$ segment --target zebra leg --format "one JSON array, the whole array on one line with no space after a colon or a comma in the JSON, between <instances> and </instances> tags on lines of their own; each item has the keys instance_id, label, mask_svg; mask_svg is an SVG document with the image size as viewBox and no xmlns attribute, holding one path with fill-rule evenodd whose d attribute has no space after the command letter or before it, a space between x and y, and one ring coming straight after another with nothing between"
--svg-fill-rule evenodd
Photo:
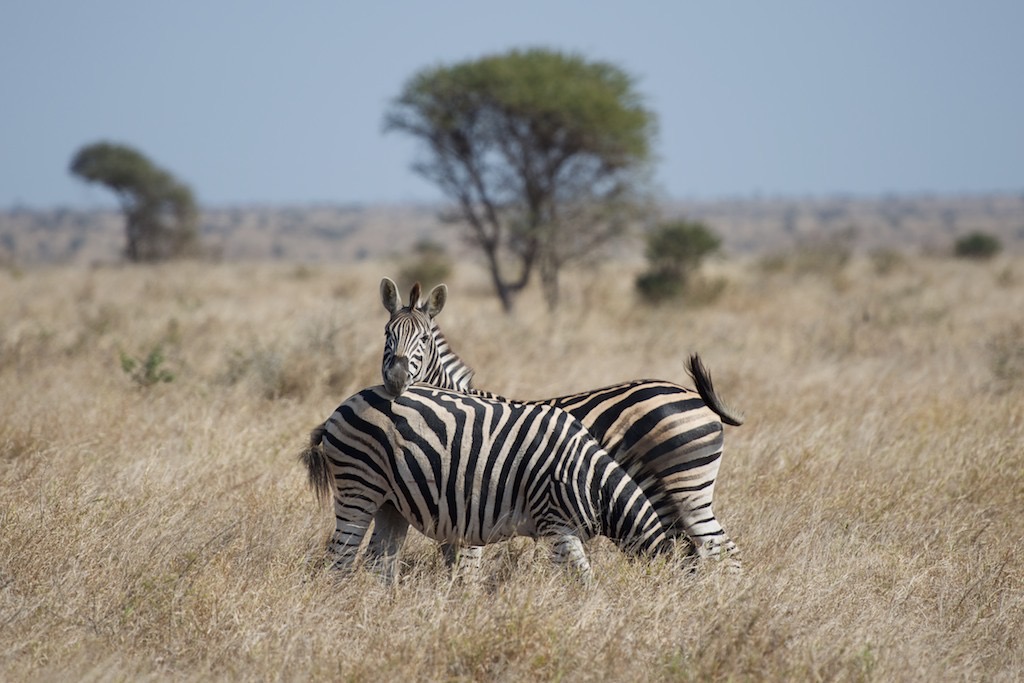
<instances>
[{"instance_id":1,"label":"zebra leg","mask_svg":"<svg viewBox=\"0 0 1024 683\"><path fill-rule=\"evenodd\" d=\"M342 502L346 500L339 489L335 496L335 506L336 528L327 547L327 558L331 563L331 569L348 572L354 563L360 545L365 537L373 517L373 511Z\"/></svg>"},{"instance_id":2,"label":"zebra leg","mask_svg":"<svg viewBox=\"0 0 1024 683\"><path fill-rule=\"evenodd\" d=\"M711 503L707 502L692 509L684 516L682 521L687 535L695 547L697 556L702 559L725 560L729 570L735 572L742 572L742 563L740 551L738 547L725 532L712 511Z\"/></svg>"},{"instance_id":3,"label":"zebra leg","mask_svg":"<svg viewBox=\"0 0 1024 683\"><path fill-rule=\"evenodd\" d=\"M585 555L581 539L573 533L560 533L553 544L552 555L552 561L558 565L569 564L577 574L581 582L585 584L590 584L593 578L593 574L590 564Z\"/></svg>"},{"instance_id":4,"label":"zebra leg","mask_svg":"<svg viewBox=\"0 0 1024 683\"><path fill-rule=\"evenodd\" d=\"M447 567L459 575L473 574L480 570L482 562L482 546L461 546L449 543L441 543L441 549Z\"/></svg>"},{"instance_id":5,"label":"zebra leg","mask_svg":"<svg viewBox=\"0 0 1024 683\"><path fill-rule=\"evenodd\" d=\"M379 508L374 516L373 530L366 551L366 562L375 571L383 577L386 583L393 584L397 579L399 566L398 556L407 535L409 524L392 503L386 503Z\"/></svg>"}]
</instances>

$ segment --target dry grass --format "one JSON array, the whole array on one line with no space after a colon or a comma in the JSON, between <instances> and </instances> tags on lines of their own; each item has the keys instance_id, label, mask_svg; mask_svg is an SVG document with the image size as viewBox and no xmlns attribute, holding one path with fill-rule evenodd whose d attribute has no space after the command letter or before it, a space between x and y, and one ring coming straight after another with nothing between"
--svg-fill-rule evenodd
<instances>
[{"instance_id":1,"label":"dry grass","mask_svg":"<svg viewBox=\"0 0 1024 683\"><path fill-rule=\"evenodd\" d=\"M630 564L606 541L590 544L598 585L587 592L548 565L544 548L525 539L489 548L480 581L451 582L428 540L410 538L402 583L390 589L363 572L342 583L319 568L331 513L316 507L295 457L311 429L350 393L378 380L384 315L376 289L388 266L175 265L155 268L39 269L0 276L0 680L665 680L1019 680L1024 674L1024 377L1020 315L1024 308L1024 262L1007 257L987 265L907 257L882 272L867 259L810 271L725 262L712 274L728 284L713 306L638 307L631 292L632 273L610 266L567 284L564 311L551 319L531 295L513 318L502 318L478 271L458 268L442 323L454 346L478 369L477 386L516 396L537 397L643 375L684 381L683 358L700 351L725 399L748 414L746 426L728 429L716 511L744 552L747 572L736 578L712 566L689 576L674 561ZM173 375L166 383L121 368L122 355Z\"/></svg>"}]
</instances>

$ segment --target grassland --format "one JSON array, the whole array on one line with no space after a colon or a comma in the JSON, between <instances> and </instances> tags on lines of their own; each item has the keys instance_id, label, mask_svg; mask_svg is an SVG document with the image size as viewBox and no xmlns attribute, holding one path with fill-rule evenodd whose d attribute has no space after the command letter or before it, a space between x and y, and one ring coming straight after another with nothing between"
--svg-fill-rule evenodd
<instances>
[{"instance_id":1,"label":"grassland","mask_svg":"<svg viewBox=\"0 0 1024 683\"><path fill-rule=\"evenodd\" d=\"M707 273L726 284L715 303L641 307L632 294L632 271L616 265L568 278L562 311L551 317L530 292L512 318L500 315L481 274L468 265L456 270L441 321L454 346L478 371L476 385L509 395L533 398L640 376L685 380L683 358L700 351L725 399L748 415L745 426L728 429L715 511L744 552L746 572L738 578L713 565L688 575L674 559L632 564L605 540L589 544L598 584L587 591L549 565L544 545L523 539L489 548L478 581L451 581L430 541L410 537L401 584L388 588L363 571L342 582L320 568L332 514L317 506L295 457L310 430L350 393L378 381L384 315L376 286L392 267L381 263L335 266L182 263L155 267L41 268L0 273L0 680L865 680L1021 680L1024 670L1024 261L1018 255L980 263L893 256L820 265L795 257L720 263Z\"/></svg>"}]
</instances>

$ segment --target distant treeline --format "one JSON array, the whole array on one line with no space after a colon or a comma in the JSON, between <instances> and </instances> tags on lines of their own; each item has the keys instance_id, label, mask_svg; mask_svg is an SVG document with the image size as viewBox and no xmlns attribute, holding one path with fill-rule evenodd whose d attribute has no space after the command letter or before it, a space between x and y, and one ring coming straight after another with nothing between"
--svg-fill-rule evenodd
<instances>
[{"instance_id":1,"label":"distant treeline","mask_svg":"<svg viewBox=\"0 0 1024 683\"><path fill-rule=\"evenodd\" d=\"M1024 193L995 193L982 195L920 195L865 198L837 197L796 199L758 198L664 202L661 208L664 219L685 217L704 222L721 236L725 254L748 254L775 251L814 240L841 239L857 249L890 248L931 252L947 252L958 237L978 230L998 237L1009 251L1024 250ZM211 257L229 260L290 260L308 262L342 262L403 256L425 241L447 246L452 255L463 253L457 232L441 221L442 205L313 205L305 206L246 206L200 210L199 233ZM16 207L0 211L0 263L22 265L61 263L107 263L122 260L124 238L123 214L116 209L82 210L65 208L39 209ZM617 248L624 257L637 257L643 249L642 240L626 240Z\"/></svg>"}]
</instances>

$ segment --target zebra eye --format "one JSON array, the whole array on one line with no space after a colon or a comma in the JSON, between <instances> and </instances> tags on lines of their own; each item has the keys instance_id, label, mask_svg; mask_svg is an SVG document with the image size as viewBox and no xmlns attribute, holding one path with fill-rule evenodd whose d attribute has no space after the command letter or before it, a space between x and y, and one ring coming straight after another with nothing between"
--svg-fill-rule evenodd
<instances>
[{"instance_id":1,"label":"zebra eye","mask_svg":"<svg viewBox=\"0 0 1024 683\"><path fill-rule=\"evenodd\" d=\"M429 334L427 333L421 336L420 340L421 342L425 343L427 342L429 338Z\"/></svg>"}]
</instances>

